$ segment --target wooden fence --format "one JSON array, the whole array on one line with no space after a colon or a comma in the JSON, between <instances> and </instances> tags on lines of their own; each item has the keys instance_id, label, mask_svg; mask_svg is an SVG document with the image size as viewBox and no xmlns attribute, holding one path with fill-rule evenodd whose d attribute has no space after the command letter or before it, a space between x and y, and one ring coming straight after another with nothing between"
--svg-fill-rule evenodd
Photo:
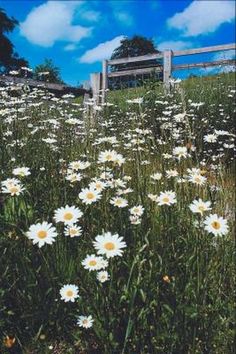
<instances>
[{"instance_id":1,"label":"wooden fence","mask_svg":"<svg viewBox=\"0 0 236 354\"><path fill-rule=\"evenodd\" d=\"M38 88L45 89L61 96L61 95L69 93L73 94L76 96L81 96L88 92L89 90L84 89L71 86L67 86L66 84L50 83L29 78L23 78L7 75L0 75L0 84L1 82L5 83L20 84L28 86L32 88Z\"/></svg>"},{"instance_id":2,"label":"wooden fence","mask_svg":"<svg viewBox=\"0 0 236 354\"><path fill-rule=\"evenodd\" d=\"M236 48L236 43L214 46L177 51L167 50L157 54L152 54L140 56L109 60L104 60L102 64L102 73L97 73L91 74L91 84L94 96L99 98L99 90L102 90L102 102L105 102L105 96L108 85L108 78L127 76L130 75L137 75L163 71L163 81L166 88L169 89L170 79L173 71L178 70L183 70L197 68L204 68L216 66L222 66L235 65L235 59L229 59L206 62L183 64L173 64L173 58L198 54L218 52L220 51L235 50ZM109 66L112 66L121 64L134 63L152 60L162 59L162 65L158 64L156 66L145 68L138 68L109 72Z\"/></svg>"},{"instance_id":3,"label":"wooden fence","mask_svg":"<svg viewBox=\"0 0 236 354\"><path fill-rule=\"evenodd\" d=\"M18 84L27 85L33 87L43 88L55 90L59 91L63 91L65 89L66 85L53 83L46 83L48 82L34 80L30 78L21 78L13 76L7 75L1 75L0 77L0 81L2 82L9 83L9 82Z\"/></svg>"}]
</instances>

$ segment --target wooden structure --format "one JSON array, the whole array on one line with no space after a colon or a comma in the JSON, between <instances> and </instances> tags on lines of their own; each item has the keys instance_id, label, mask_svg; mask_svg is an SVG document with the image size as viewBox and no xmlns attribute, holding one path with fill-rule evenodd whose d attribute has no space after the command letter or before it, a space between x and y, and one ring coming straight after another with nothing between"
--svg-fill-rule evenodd
<instances>
[{"instance_id":1,"label":"wooden structure","mask_svg":"<svg viewBox=\"0 0 236 354\"><path fill-rule=\"evenodd\" d=\"M62 95L70 93L75 95L76 96L80 96L89 91L84 89L65 85L63 84L52 83L48 83L43 81L40 81L29 78L20 78L15 76L5 75L0 75L0 83L10 84L8 83L16 84L20 84L28 86L34 88L38 88L45 89L56 94L61 96Z\"/></svg>"},{"instance_id":2,"label":"wooden structure","mask_svg":"<svg viewBox=\"0 0 236 354\"><path fill-rule=\"evenodd\" d=\"M163 71L163 81L166 88L168 90L170 83L170 79L173 71L178 70L183 70L195 68L203 68L216 66L220 66L235 65L235 59L220 60L208 62L193 63L185 64L181 64L173 65L173 58L198 54L208 53L212 53L220 51L235 50L236 48L236 43L221 45L214 46L184 50L171 51L173 50L166 50L160 53L119 59L108 60L104 60L102 64L102 75L97 74L96 79L97 81L95 86L91 75L91 84L93 88L93 94L98 98L98 92L96 90L102 90L102 102L106 101L105 100L105 94L108 87L108 79L114 77L120 77L129 75L133 75L146 74L154 72ZM128 70L124 70L109 72L109 67L114 65L123 64L152 60L155 59L161 59L163 64L163 65L158 64L155 66L147 68L137 68Z\"/></svg>"}]
</instances>

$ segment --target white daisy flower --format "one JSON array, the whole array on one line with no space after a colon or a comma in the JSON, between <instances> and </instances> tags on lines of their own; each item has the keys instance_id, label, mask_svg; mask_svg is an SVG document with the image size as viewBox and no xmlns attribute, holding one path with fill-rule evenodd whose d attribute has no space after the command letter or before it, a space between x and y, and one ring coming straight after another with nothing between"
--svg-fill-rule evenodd
<instances>
[{"instance_id":1,"label":"white daisy flower","mask_svg":"<svg viewBox=\"0 0 236 354\"><path fill-rule=\"evenodd\" d=\"M178 171L176 170L166 170L166 174L168 179L172 177L177 177L178 175Z\"/></svg>"},{"instance_id":2,"label":"white daisy flower","mask_svg":"<svg viewBox=\"0 0 236 354\"><path fill-rule=\"evenodd\" d=\"M199 214L203 215L203 211L204 212L212 209L210 208L211 202L209 201L204 202L200 197L198 200L194 200L190 205L189 207L192 212L195 213L201 213Z\"/></svg>"},{"instance_id":3,"label":"white daisy flower","mask_svg":"<svg viewBox=\"0 0 236 354\"><path fill-rule=\"evenodd\" d=\"M104 255L108 258L110 258L116 256L122 256L123 250L121 249L127 246L125 242L123 241L123 237L119 237L118 233L113 235L109 232L107 232L102 235L100 235L96 236L95 240L93 243L94 246L97 251L98 254Z\"/></svg>"},{"instance_id":4,"label":"white daisy flower","mask_svg":"<svg viewBox=\"0 0 236 354\"><path fill-rule=\"evenodd\" d=\"M162 173L157 172L153 174L149 177L152 179L156 181L160 180L162 177Z\"/></svg>"},{"instance_id":5,"label":"white daisy flower","mask_svg":"<svg viewBox=\"0 0 236 354\"><path fill-rule=\"evenodd\" d=\"M207 134L209 135L205 135L203 139L204 141L209 143L213 143L217 142L217 135L215 134Z\"/></svg>"},{"instance_id":6,"label":"white daisy flower","mask_svg":"<svg viewBox=\"0 0 236 354\"><path fill-rule=\"evenodd\" d=\"M118 164L120 167L123 163L124 165L125 159L122 154L116 154L116 155L114 159L114 163Z\"/></svg>"},{"instance_id":7,"label":"white daisy flower","mask_svg":"<svg viewBox=\"0 0 236 354\"><path fill-rule=\"evenodd\" d=\"M83 176L79 173L74 172L70 171L68 171L68 173L65 178L67 180L71 182L71 183L75 183L76 182L81 181L82 177Z\"/></svg>"},{"instance_id":8,"label":"white daisy flower","mask_svg":"<svg viewBox=\"0 0 236 354\"><path fill-rule=\"evenodd\" d=\"M131 224L136 225L140 224L141 222L141 220L138 216L134 215L130 215L129 219L131 223Z\"/></svg>"},{"instance_id":9,"label":"white daisy flower","mask_svg":"<svg viewBox=\"0 0 236 354\"><path fill-rule=\"evenodd\" d=\"M79 298L78 291L78 286L71 284L66 284L68 285L64 285L60 290L61 300L64 300L66 302L75 302L75 299L78 298Z\"/></svg>"},{"instance_id":10,"label":"white daisy flower","mask_svg":"<svg viewBox=\"0 0 236 354\"><path fill-rule=\"evenodd\" d=\"M173 155L177 157L178 161L179 160L182 158L186 158L187 156L187 148L185 147L175 147L173 150Z\"/></svg>"},{"instance_id":11,"label":"white daisy flower","mask_svg":"<svg viewBox=\"0 0 236 354\"><path fill-rule=\"evenodd\" d=\"M20 182L19 180L13 179L7 179L7 180L2 182L2 193L9 194L12 196L18 196L23 192L25 188L23 186Z\"/></svg>"},{"instance_id":12,"label":"white daisy flower","mask_svg":"<svg viewBox=\"0 0 236 354\"><path fill-rule=\"evenodd\" d=\"M152 200L153 202L157 202L158 200L158 196L154 194L148 194L148 198Z\"/></svg>"},{"instance_id":13,"label":"white daisy flower","mask_svg":"<svg viewBox=\"0 0 236 354\"><path fill-rule=\"evenodd\" d=\"M123 208L127 206L128 205L128 201L126 199L119 197L115 197L110 200L110 204L111 204L120 208Z\"/></svg>"},{"instance_id":14,"label":"white daisy flower","mask_svg":"<svg viewBox=\"0 0 236 354\"><path fill-rule=\"evenodd\" d=\"M45 244L51 244L55 241L55 237L57 236L56 228L51 225L53 224L45 222L41 222L43 223L38 223L30 226L29 230L26 234L29 239L33 240L33 244L38 244L39 248L40 248Z\"/></svg>"},{"instance_id":15,"label":"white daisy flower","mask_svg":"<svg viewBox=\"0 0 236 354\"><path fill-rule=\"evenodd\" d=\"M75 161L72 161L69 165L69 169L71 169L76 171L80 170L83 170L87 168L91 165L88 161L84 161L79 160Z\"/></svg>"},{"instance_id":16,"label":"white daisy flower","mask_svg":"<svg viewBox=\"0 0 236 354\"><path fill-rule=\"evenodd\" d=\"M158 205L171 205L176 203L177 202L176 200L176 196L175 192L171 191L164 191L166 192L161 192L159 197L158 195L157 201Z\"/></svg>"},{"instance_id":17,"label":"white daisy flower","mask_svg":"<svg viewBox=\"0 0 236 354\"><path fill-rule=\"evenodd\" d=\"M114 150L104 150L106 151L100 152L98 159L98 161L99 163L114 162L117 156L117 152Z\"/></svg>"},{"instance_id":18,"label":"white daisy flower","mask_svg":"<svg viewBox=\"0 0 236 354\"><path fill-rule=\"evenodd\" d=\"M13 175L17 176L21 176L22 177L27 176L31 174L30 169L27 167L20 167L13 169Z\"/></svg>"},{"instance_id":19,"label":"white daisy flower","mask_svg":"<svg viewBox=\"0 0 236 354\"><path fill-rule=\"evenodd\" d=\"M82 234L82 228L80 226L74 225L68 225L65 230L65 236L68 236L72 238L75 237L81 236Z\"/></svg>"},{"instance_id":20,"label":"white daisy flower","mask_svg":"<svg viewBox=\"0 0 236 354\"><path fill-rule=\"evenodd\" d=\"M188 177L189 181L190 182L197 185L204 185L206 182L207 180L208 179L200 174L196 173L197 174L194 174Z\"/></svg>"},{"instance_id":21,"label":"white daisy flower","mask_svg":"<svg viewBox=\"0 0 236 354\"><path fill-rule=\"evenodd\" d=\"M103 269L107 267L108 266L108 262L101 257L93 254L91 255L87 255L85 259L82 262L82 266L83 264L84 268L89 270L90 271Z\"/></svg>"},{"instance_id":22,"label":"white daisy flower","mask_svg":"<svg viewBox=\"0 0 236 354\"><path fill-rule=\"evenodd\" d=\"M90 189L94 189L98 191L99 192L100 192L106 188L107 186L107 184L106 183L102 181L97 179L90 183L89 187Z\"/></svg>"},{"instance_id":23,"label":"white daisy flower","mask_svg":"<svg viewBox=\"0 0 236 354\"><path fill-rule=\"evenodd\" d=\"M97 201L97 200L101 199L102 195L100 194L98 190L90 188L83 188L79 194L79 198L83 201L82 202L86 204L91 204Z\"/></svg>"},{"instance_id":24,"label":"white daisy flower","mask_svg":"<svg viewBox=\"0 0 236 354\"><path fill-rule=\"evenodd\" d=\"M77 222L78 219L82 217L83 214L82 211L74 206L70 206L66 205L65 207L57 208L59 209L55 210L54 218L57 223L59 222L63 222L66 225L71 225Z\"/></svg>"},{"instance_id":25,"label":"white daisy flower","mask_svg":"<svg viewBox=\"0 0 236 354\"><path fill-rule=\"evenodd\" d=\"M142 216L142 215L144 211L144 209L142 205L139 205L135 206L130 209L129 210L131 215L138 216L138 217Z\"/></svg>"},{"instance_id":26,"label":"white daisy flower","mask_svg":"<svg viewBox=\"0 0 236 354\"><path fill-rule=\"evenodd\" d=\"M107 271L101 271L97 273L97 280L102 283L103 283L109 280L110 277Z\"/></svg>"},{"instance_id":27,"label":"white daisy flower","mask_svg":"<svg viewBox=\"0 0 236 354\"><path fill-rule=\"evenodd\" d=\"M87 316L79 316L77 322L77 323L79 326L87 329L92 327L94 320L93 320L91 315Z\"/></svg>"},{"instance_id":28,"label":"white daisy flower","mask_svg":"<svg viewBox=\"0 0 236 354\"><path fill-rule=\"evenodd\" d=\"M210 214L203 222L205 226L204 227L207 232L212 233L216 236L220 236L224 235L228 233L228 229L227 220L222 217L220 217L216 214Z\"/></svg>"}]
</instances>

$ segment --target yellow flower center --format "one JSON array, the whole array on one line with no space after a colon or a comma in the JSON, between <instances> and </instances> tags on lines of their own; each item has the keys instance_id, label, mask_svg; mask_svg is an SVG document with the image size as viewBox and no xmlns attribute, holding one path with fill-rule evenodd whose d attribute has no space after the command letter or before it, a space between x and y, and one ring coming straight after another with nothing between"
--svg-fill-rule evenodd
<instances>
[{"instance_id":1,"label":"yellow flower center","mask_svg":"<svg viewBox=\"0 0 236 354\"><path fill-rule=\"evenodd\" d=\"M47 237L47 232L44 230L40 230L39 232L38 230L37 236L41 239L43 239Z\"/></svg>"},{"instance_id":2,"label":"yellow flower center","mask_svg":"<svg viewBox=\"0 0 236 354\"><path fill-rule=\"evenodd\" d=\"M110 242L108 242L104 244L105 249L109 251L116 249L115 248L115 247L114 243Z\"/></svg>"},{"instance_id":3,"label":"yellow flower center","mask_svg":"<svg viewBox=\"0 0 236 354\"><path fill-rule=\"evenodd\" d=\"M88 192L87 195L87 199L91 200L94 199L94 193L90 192Z\"/></svg>"},{"instance_id":4,"label":"yellow flower center","mask_svg":"<svg viewBox=\"0 0 236 354\"><path fill-rule=\"evenodd\" d=\"M72 290L68 290L66 293L66 294L68 297L72 297L73 295L73 291Z\"/></svg>"},{"instance_id":5,"label":"yellow flower center","mask_svg":"<svg viewBox=\"0 0 236 354\"><path fill-rule=\"evenodd\" d=\"M70 235L73 236L77 233L77 230L75 229L70 229L69 232Z\"/></svg>"},{"instance_id":6,"label":"yellow flower center","mask_svg":"<svg viewBox=\"0 0 236 354\"><path fill-rule=\"evenodd\" d=\"M168 197L164 197L163 200L164 203L168 203L169 202L169 198Z\"/></svg>"},{"instance_id":7,"label":"yellow flower center","mask_svg":"<svg viewBox=\"0 0 236 354\"><path fill-rule=\"evenodd\" d=\"M10 187L9 189L11 193L12 194L16 194L19 190L19 188L15 186Z\"/></svg>"},{"instance_id":8,"label":"yellow flower center","mask_svg":"<svg viewBox=\"0 0 236 354\"><path fill-rule=\"evenodd\" d=\"M195 177L195 181L196 183L200 183L201 181L202 180L198 177Z\"/></svg>"},{"instance_id":9,"label":"yellow flower center","mask_svg":"<svg viewBox=\"0 0 236 354\"><path fill-rule=\"evenodd\" d=\"M96 266L97 262L96 260L90 260L89 263L90 266Z\"/></svg>"},{"instance_id":10,"label":"yellow flower center","mask_svg":"<svg viewBox=\"0 0 236 354\"><path fill-rule=\"evenodd\" d=\"M64 219L69 221L70 220L73 218L73 214L70 212L68 212L64 214Z\"/></svg>"},{"instance_id":11,"label":"yellow flower center","mask_svg":"<svg viewBox=\"0 0 236 354\"><path fill-rule=\"evenodd\" d=\"M113 159L112 158L112 156L113 155L110 154L106 155L106 159L109 160Z\"/></svg>"},{"instance_id":12,"label":"yellow flower center","mask_svg":"<svg viewBox=\"0 0 236 354\"><path fill-rule=\"evenodd\" d=\"M204 205L200 205L198 208L200 209L198 210L202 212L205 211L205 206Z\"/></svg>"},{"instance_id":13,"label":"yellow flower center","mask_svg":"<svg viewBox=\"0 0 236 354\"><path fill-rule=\"evenodd\" d=\"M215 221L211 223L211 225L213 228L217 230L220 229L221 226L219 222Z\"/></svg>"}]
</instances>

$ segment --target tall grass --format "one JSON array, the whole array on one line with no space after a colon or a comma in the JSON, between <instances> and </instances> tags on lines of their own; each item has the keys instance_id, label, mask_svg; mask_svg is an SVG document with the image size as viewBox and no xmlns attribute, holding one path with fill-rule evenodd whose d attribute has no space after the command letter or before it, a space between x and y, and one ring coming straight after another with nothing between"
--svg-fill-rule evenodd
<instances>
[{"instance_id":1,"label":"tall grass","mask_svg":"<svg viewBox=\"0 0 236 354\"><path fill-rule=\"evenodd\" d=\"M229 74L210 79L193 79L176 86L168 96L152 83L135 91L111 92L108 97L109 104L104 105L101 110L91 105L84 109L70 98L55 99L47 93L39 91L26 94L19 89L15 98L10 87L1 90L0 131L1 146L0 177L1 182L13 177L13 169L17 167L29 167L31 175L19 178L25 188L19 196L1 193L0 222L1 271L0 290L0 327L2 342L1 352L7 353L7 339L15 338L11 351L27 353L142 353L179 354L212 353L216 354L233 353L234 323L234 289L235 281L233 223L234 206L233 125L235 89L233 76ZM109 280L103 283L96 279L97 272L85 270L81 263L87 255L96 254L93 244L95 237L109 231L121 235L127 245L122 256L108 259ZM64 227L53 218L55 210L66 205L79 207L84 213L79 223L83 230L82 236L72 238L65 235ZM52 222L57 229L58 236L53 244L39 247L26 237L30 226L43 221ZM100 200L90 205L84 204L78 194L90 184L94 177L107 183ZM216 214L226 219L230 231L217 237L205 229L202 222L211 214ZM67 180L69 163L78 160L88 161L92 165L81 172L81 181L71 183ZM159 195L166 190L176 192L177 204L160 206L149 198L149 194ZM60 290L65 283L78 285L80 297L74 302L64 302L60 296ZM107 149L115 150L123 155L125 162L118 164L114 162L98 163L99 154ZM188 206L198 198L211 202L211 210L202 215L193 213ZM198 168L206 179L204 186L190 183L191 168ZM145 211L136 225L131 222L129 209L136 205L142 205ZM77 319L81 315L91 315L94 320L93 326L88 329L79 327ZM128 207L121 208L111 205L110 200L118 194L128 200ZM187 156L177 159L173 154L174 147L187 147ZM216 142L205 142L208 133L216 136ZM150 176L157 172L162 173L162 178L156 181ZM178 171L177 177L169 177L168 170ZM142 98L138 101L126 102L135 98ZM54 142L44 140L50 137ZM113 137L110 142L105 137Z\"/></svg>"}]
</instances>

